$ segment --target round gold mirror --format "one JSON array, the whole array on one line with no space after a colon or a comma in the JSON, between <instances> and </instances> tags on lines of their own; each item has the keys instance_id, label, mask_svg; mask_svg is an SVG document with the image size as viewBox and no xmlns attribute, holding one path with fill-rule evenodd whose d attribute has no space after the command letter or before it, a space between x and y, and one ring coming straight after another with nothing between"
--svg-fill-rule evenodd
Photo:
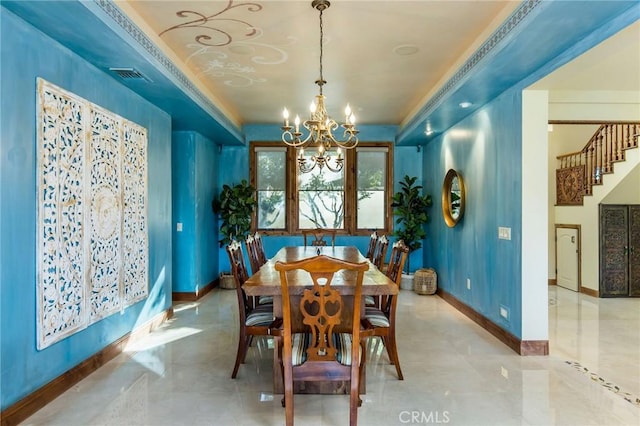
<instances>
[{"instance_id":1,"label":"round gold mirror","mask_svg":"<svg viewBox=\"0 0 640 426\"><path fill-rule=\"evenodd\" d=\"M454 227L463 215L465 206L465 188L463 178L457 171L450 169L447 173L444 180L442 190L442 209L444 220L449 227Z\"/></svg>"}]
</instances>

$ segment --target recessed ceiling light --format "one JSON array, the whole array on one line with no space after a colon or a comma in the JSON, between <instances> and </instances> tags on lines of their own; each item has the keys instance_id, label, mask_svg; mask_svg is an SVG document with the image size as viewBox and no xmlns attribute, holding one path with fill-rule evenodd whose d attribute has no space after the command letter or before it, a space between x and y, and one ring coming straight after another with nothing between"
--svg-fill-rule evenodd
<instances>
[{"instance_id":1,"label":"recessed ceiling light","mask_svg":"<svg viewBox=\"0 0 640 426\"><path fill-rule=\"evenodd\" d=\"M425 134L427 136L431 136L434 132L431 126L430 122L428 122L426 123Z\"/></svg>"},{"instance_id":2,"label":"recessed ceiling light","mask_svg":"<svg viewBox=\"0 0 640 426\"><path fill-rule=\"evenodd\" d=\"M408 45L402 45L396 46L393 50L394 53L401 56L406 56L415 54L419 51L419 47L415 45L411 45L407 44Z\"/></svg>"},{"instance_id":3,"label":"recessed ceiling light","mask_svg":"<svg viewBox=\"0 0 640 426\"><path fill-rule=\"evenodd\" d=\"M458 105L462 108L467 108L471 106L472 104L473 103L469 102L464 101L466 102L462 102Z\"/></svg>"}]
</instances>

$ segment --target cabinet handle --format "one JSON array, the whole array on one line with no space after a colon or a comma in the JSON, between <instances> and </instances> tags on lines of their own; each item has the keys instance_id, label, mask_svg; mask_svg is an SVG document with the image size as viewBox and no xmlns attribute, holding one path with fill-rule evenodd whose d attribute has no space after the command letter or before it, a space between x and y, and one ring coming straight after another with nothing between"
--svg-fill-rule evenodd
<instances>
[{"instance_id":1,"label":"cabinet handle","mask_svg":"<svg viewBox=\"0 0 640 426\"><path fill-rule=\"evenodd\" d=\"M629 251L629 250L628 246L624 246L624 254L627 255Z\"/></svg>"}]
</instances>

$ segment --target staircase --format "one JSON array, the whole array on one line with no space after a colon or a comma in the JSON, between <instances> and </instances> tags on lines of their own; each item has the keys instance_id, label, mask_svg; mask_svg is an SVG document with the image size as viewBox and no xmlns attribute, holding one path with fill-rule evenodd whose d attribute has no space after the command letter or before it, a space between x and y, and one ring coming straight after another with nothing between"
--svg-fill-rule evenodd
<instances>
[{"instance_id":1,"label":"staircase","mask_svg":"<svg viewBox=\"0 0 640 426\"><path fill-rule=\"evenodd\" d=\"M556 205L583 205L583 196L593 195L593 186L602 184L604 175L613 173L614 163L625 160L625 154L626 150L638 147L638 140L640 136L640 122L603 123L580 151L561 155L556 157L558 161L558 167L556 171L556 192L557 196Z\"/></svg>"}]
</instances>

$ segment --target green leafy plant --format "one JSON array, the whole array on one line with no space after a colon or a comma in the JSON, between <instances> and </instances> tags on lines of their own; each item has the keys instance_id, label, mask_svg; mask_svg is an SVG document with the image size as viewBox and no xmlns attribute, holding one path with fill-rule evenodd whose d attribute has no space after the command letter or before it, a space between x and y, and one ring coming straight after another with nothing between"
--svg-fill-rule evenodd
<instances>
[{"instance_id":1,"label":"green leafy plant","mask_svg":"<svg viewBox=\"0 0 640 426\"><path fill-rule=\"evenodd\" d=\"M403 179L399 183L402 189L393 195L391 207L394 208L394 214L397 218L395 223L402 226L395 230L393 235L404 241L411 251L418 249L422 247L422 240L427 236L423 226L430 220L426 209L432 205L431 195L421 195L422 186L415 184L417 177L412 177L405 175ZM408 265L409 261L407 259L407 270L410 270Z\"/></svg>"},{"instance_id":2,"label":"green leafy plant","mask_svg":"<svg viewBox=\"0 0 640 426\"><path fill-rule=\"evenodd\" d=\"M251 216L257 204L255 197L255 188L249 184L246 180L242 180L242 182L233 186L224 185L218 198L214 199L212 203L213 212L219 215L221 221L220 228L220 234L221 238L219 241L221 247L230 243L232 239L239 240L245 239L250 232L251 228Z\"/></svg>"}]
</instances>

